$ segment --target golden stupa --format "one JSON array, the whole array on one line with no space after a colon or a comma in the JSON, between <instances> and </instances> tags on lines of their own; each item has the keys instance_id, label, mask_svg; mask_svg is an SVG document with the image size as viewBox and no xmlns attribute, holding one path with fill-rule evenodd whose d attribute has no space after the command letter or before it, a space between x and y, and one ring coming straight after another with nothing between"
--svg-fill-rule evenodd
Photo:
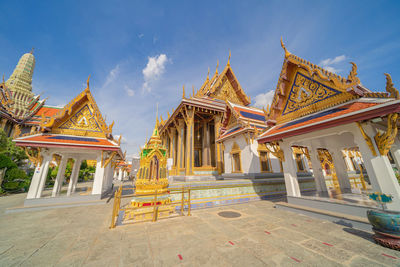
<instances>
[{"instance_id":1,"label":"golden stupa","mask_svg":"<svg viewBox=\"0 0 400 267\"><path fill-rule=\"evenodd\" d=\"M139 207L150 206L154 204L154 197L157 193L157 205L170 203L168 191L167 166L166 148L162 144L158 131L158 126L159 122L157 118L156 124L151 137L149 140L141 150L140 155L140 166L135 183L135 196L131 202L132 206Z\"/></svg>"}]
</instances>

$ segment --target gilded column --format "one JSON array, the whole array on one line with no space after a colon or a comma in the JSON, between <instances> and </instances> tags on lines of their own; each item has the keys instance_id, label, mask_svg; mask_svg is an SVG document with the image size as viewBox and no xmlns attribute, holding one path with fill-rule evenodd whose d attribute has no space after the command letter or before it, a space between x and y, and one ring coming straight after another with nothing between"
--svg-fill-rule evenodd
<instances>
[{"instance_id":1,"label":"gilded column","mask_svg":"<svg viewBox=\"0 0 400 267\"><path fill-rule=\"evenodd\" d=\"M187 128L186 135L186 175L193 175L194 159L194 109L192 108L193 109L188 109L186 113L186 124Z\"/></svg>"},{"instance_id":2,"label":"gilded column","mask_svg":"<svg viewBox=\"0 0 400 267\"><path fill-rule=\"evenodd\" d=\"M177 161L177 175L180 175L180 169L183 168L184 164L184 142L183 144L184 138L184 123L183 119L178 119L177 132L178 130L178 142Z\"/></svg>"},{"instance_id":3,"label":"gilded column","mask_svg":"<svg viewBox=\"0 0 400 267\"><path fill-rule=\"evenodd\" d=\"M168 136L169 138L168 155L169 158L174 158L175 150L175 135L176 131L175 127L170 127L172 128L167 129ZM175 165L175 162L174 163Z\"/></svg>"},{"instance_id":4,"label":"gilded column","mask_svg":"<svg viewBox=\"0 0 400 267\"><path fill-rule=\"evenodd\" d=\"M203 156L202 165L205 166L210 166L211 157L210 154L210 137L208 124L205 120L203 123L203 134L202 132L203 137L202 144Z\"/></svg>"},{"instance_id":5,"label":"gilded column","mask_svg":"<svg viewBox=\"0 0 400 267\"><path fill-rule=\"evenodd\" d=\"M215 142L215 148L216 158L215 156L217 169L219 175L221 175L222 174L223 166L222 167L223 162L221 152L221 144L217 142ZM215 138L216 141L218 139L220 134L221 120L222 119L221 115L216 115L214 119Z\"/></svg>"}]
</instances>

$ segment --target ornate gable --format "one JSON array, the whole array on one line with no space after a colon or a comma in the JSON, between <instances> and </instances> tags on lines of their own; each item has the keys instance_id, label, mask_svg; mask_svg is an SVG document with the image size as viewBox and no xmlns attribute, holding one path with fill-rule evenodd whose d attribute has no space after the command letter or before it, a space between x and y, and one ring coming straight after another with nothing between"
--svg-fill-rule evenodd
<instances>
[{"instance_id":1,"label":"ornate gable","mask_svg":"<svg viewBox=\"0 0 400 267\"><path fill-rule=\"evenodd\" d=\"M282 41L282 46L285 51L285 57L281 72L271 107L267 112L268 125L286 122L348 101L359 97L369 91L360 86L360 82L357 76L357 66L352 62L352 70L346 79L323 69L316 65L306 61L288 52Z\"/></svg>"},{"instance_id":2,"label":"ornate gable","mask_svg":"<svg viewBox=\"0 0 400 267\"><path fill-rule=\"evenodd\" d=\"M250 99L244 92L240 85L229 64L224 68L224 70L212 86L209 95L212 97L223 100L232 102L233 103L246 106L250 104Z\"/></svg>"},{"instance_id":3,"label":"ornate gable","mask_svg":"<svg viewBox=\"0 0 400 267\"><path fill-rule=\"evenodd\" d=\"M47 121L43 119L40 126L43 132L49 132L57 134L61 134L82 136L103 137L109 137L112 133L113 122L110 126L107 126L89 89L89 80L88 78L87 88L56 114Z\"/></svg>"},{"instance_id":4,"label":"ornate gable","mask_svg":"<svg viewBox=\"0 0 400 267\"><path fill-rule=\"evenodd\" d=\"M209 72L207 75L207 79L196 94L197 97L204 96L208 96L241 105L246 106L250 104L250 98L245 94L230 65L230 55L228 61L228 62L221 74L218 74L218 63L215 73L211 79L209 79Z\"/></svg>"}]
</instances>

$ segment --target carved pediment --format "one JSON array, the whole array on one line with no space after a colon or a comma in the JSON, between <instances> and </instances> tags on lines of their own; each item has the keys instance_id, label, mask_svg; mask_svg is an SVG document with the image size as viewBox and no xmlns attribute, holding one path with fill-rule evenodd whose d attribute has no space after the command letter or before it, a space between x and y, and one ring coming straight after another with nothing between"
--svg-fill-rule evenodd
<instances>
[{"instance_id":1,"label":"carved pediment","mask_svg":"<svg viewBox=\"0 0 400 267\"><path fill-rule=\"evenodd\" d=\"M77 131L87 131L99 133L103 133L94 115L93 108L90 104L85 103L82 107L69 117L68 117L62 122L61 122L59 126L53 129L53 132L67 132L68 130Z\"/></svg>"}]
</instances>

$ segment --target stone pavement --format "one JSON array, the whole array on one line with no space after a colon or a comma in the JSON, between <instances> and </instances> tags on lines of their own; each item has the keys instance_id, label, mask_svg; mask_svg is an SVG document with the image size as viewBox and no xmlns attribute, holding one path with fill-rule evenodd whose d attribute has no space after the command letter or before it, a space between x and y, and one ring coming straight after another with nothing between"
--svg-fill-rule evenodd
<instances>
[{"instance_id":1,"label":"stone pavement","mask_svg":"<svg viewBox=\"0 0 400 267\"><path fill-rule=\"evenodd\" d=\"M178 265L189 266L345 266L400 266L400 252L384 248L375 244L371 238L371 234L317 219L281 210L275 209L272 202L260 201L244 204L194 211L192 217L178 217L152 222L119 226L112 230L108 229L110 222L112 202L104 205L88 206L5 214L5 208L21 205L26 194L0 197L0 266L174 266ZM240 218L223 218L217 214L222 211L234 211L240 213Z\"/></svg>"}]
</instances>

